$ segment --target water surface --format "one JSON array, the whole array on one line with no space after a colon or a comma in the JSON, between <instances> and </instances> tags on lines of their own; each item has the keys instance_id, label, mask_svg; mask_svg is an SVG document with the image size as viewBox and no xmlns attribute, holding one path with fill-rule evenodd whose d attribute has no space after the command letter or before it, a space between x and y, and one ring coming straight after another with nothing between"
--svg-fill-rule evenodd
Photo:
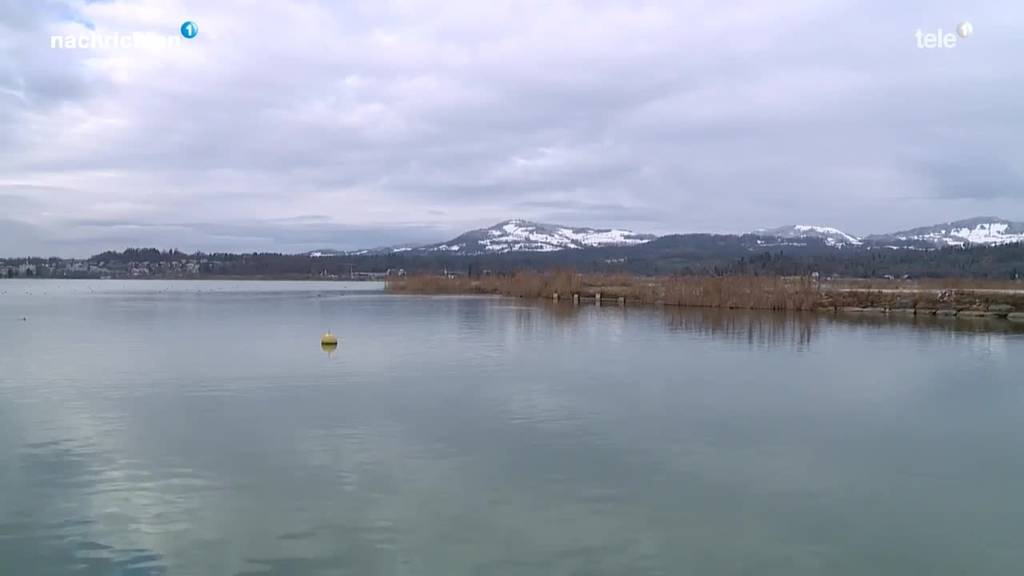
<instances>
[{"instance_id":1,"label":"water surface","mask_svg":"<svg viewBox=\"0 0 1024 576\"><path fill-rule=\"evenodd\" d=\"M376 285L314 282L0 281L0 574L326 574L389 575L534 574L797 575L1016 574L1024 564L1024 497L1024 337L1007 324L953 320L922 322L755 313L582 307L496 298L391 296ZM343 342L332 354L321 350L317 338L330 328Z\"/></svg>"}]
</instances>

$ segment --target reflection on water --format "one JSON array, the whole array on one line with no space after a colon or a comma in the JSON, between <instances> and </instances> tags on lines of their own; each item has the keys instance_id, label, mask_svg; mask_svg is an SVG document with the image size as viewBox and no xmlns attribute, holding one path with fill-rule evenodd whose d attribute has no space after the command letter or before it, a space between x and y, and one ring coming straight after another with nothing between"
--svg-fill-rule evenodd
<instances>
[{"instance_id":1,"label":"reflection on water","mask_svg":"<svg viewBox=\"0 0 1024 576\"><path fill-rule=\"evenodd\" d=\"M838 314L803 312L781 312L750 310L729 310L713 308L645 307L639 309L613 306L597 307L545 302L544 307L555 320L566 324L584 321L597 311L612 318L624 318L629 314L648 315L655 311L664 319L667 330L699 334L709 337L747 343L751 347L783 346L800 348L809 346L821 330L827 330L837 324L847 327L866 327L874 329L926 331L951 335L977 334L981 337L1024 334L1024 323L988 318L952 318L898 314L846 313ZM524 308L523 318L534 318L528 312L530 308Z\"/></svg>"},{"instance_id":2,"label":"reflection on water","mask_svg":"<svg viewBox=\"0 0 1024 576\"><path fill-rule=\"evenodd\" d=\"M782 346L805 347L810 344L815 334L820 328L821 317L807 313L768 313L760 311L737 311L713 309L666 309L667 323L669 330L678 330L698 333L709 337L722 338L744 342L751 346Z\"/></svg>"},{"instance_id":3,"label":"reflection on water","mask_svg":"<svg viewBox=\"0 0 1024 576\"><path fill-rule=\"evenodd\" d=\"M164 574L161 555L144 547L120 547L93 540L89 533L100 523L116 523L121 508L97 511L84 507L86 499L129 490L134 500L149 498L151 504L158 505L164 491L154 491L153 481L144 474L102 465L107 455L84 443L70 439L25 444L16 463L4 462L24 475L24 484L5 484L5 494L19 499L3 509L10 518L0 524L0 566L5 567L4 573L61 574L74 573L102 575L115 574ZM131 482L130 489L123 484Z\"/></svg>"},{"instance_id":4,"label":"reflection on water","mask_svg":"<svg viewBox=\"0 0 1024 576\"><path fill-rule=\"evenodd\" d=\"M363 285L314 283L10 282L0 302L0 574L864 574L1008 574L1024 564L1024 550L1016 537L1024 512L1017 487L1024 481L1023 335L1015 328L962 321L581 306L489 298L393 296L359 290ZM344 344L326 355L317 338L330 328Z\"/></svg>"}]
</instances>

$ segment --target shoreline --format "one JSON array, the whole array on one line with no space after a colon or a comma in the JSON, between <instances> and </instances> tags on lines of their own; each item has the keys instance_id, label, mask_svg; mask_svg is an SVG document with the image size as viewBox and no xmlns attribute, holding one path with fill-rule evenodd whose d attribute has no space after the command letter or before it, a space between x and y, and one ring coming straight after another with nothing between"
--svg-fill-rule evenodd
<instances>
[{"instance_id":1,"label":"shoreline","mask_svg":"<svg viewBox=\"0 0 1024 576\"><path fill-rule=\"evenodd\" d=\"M34 277L16 277L12 278L0 277L0 282L8 280L17 281L139 281L268 281L295 282L325 282L374 283L384 283L385 279L361 279L327 278L320 276L264 276L243 275L239 276L212 276L190 277L108 277L104 278L90 277L52 277L48 276Z\"/></svg>"},{"instance_id":2,"label":"shoreline","mask_svg":"<svg viewBox=\"0 0 1024 576\"><path fill-rule=\"evenodd\" d=\"M561 272L552 274L524 273L508 276L478 278L419 276L386 280L385 291L398 294L486 294L604 306L654 306L740 310L799 311L827 314L904 316L976 319L998 319L1024 323L1024 283L962 280L820 280L809 278L736 276L716 277L665 277L645 278L629 276L585 275Z\"/></svg>"}]
</instances>

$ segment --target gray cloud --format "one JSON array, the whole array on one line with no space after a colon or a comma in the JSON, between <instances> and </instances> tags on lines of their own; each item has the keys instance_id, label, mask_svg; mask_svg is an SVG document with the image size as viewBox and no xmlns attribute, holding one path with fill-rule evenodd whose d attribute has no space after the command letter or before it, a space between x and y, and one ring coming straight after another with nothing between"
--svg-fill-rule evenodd
<instances>
[{"instance_id":1,"label":"gray cloud","mask_svg":"<svg viewBox=\"0 0 1024 576\"><path fill-rule=\"evenodd\" d=\"M1024 10L1011 2L856 2L728 0L711 4L682 1L309 2L296 6L255 5L239 1L6 2L0 4L0 206L8 223L0 254L66 253L143 244L222 250L344 248L436 239L513 216L584 225L630 225L649 232L739 231L793 222L832 224L856 233L877 232L986 213L1024 219L1018 119L1024 117L1024 71L1016 63ZM49 48L50 34L112 33L174 34L185 16L199 23L200 37L166 49L59 50ZM973 21L976 33L952 50L922 50L915 47L914 30L951 29L964 18Z\"/></svg>"},{"instance_id":2,"label":"gray cloud","mask_svg":"<svg viewBox=\"0 0 1024 576\"><path fill-rule=\"evenodd\" d=\"M23 245L28 247L22 254L43 255L88 255L97 253L112 247L136 247L156 245L167 249L174 248L188 252L217 250L238 252L265 251L303 252L327 247L349 249L386 246L409 243L426 243L452 235L454 231L419 225L397 226L392 225L358 226L339 224L327 216L309 215L303 217L272 220L197 222L149 222L134 220L96 219L71 219L63 222L60 228L48 228L15 221L0 220L0 246Z\"/></svg>"}]
</instances>

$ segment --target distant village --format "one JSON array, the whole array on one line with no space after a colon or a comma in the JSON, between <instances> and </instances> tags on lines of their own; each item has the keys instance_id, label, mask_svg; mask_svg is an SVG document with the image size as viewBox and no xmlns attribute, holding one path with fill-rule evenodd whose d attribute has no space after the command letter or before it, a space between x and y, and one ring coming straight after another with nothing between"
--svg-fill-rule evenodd
<instances>
[{"instance_id":1,"label":"distant village","mask_svg":"<svg viewBox=\"0 0 1024 576\"><path fill-rule=\"evenodd\" d=\"M185 278L201 276L201 270L215 270L219 263L205 260L195 260L151 262L147 261L133 262L96 262L88 260L49 258L51 259L0 260L0 277L5 278L105 278L176 277Z\"/></svg>"},{"instance_id":2,"label":"distant village","mask_svg":"<svg viewBox=\"0 0 1024 576\"><path fill-rule=\"evenodd\" d=\"M201 254L189 255L173 251L162 252L154 250L129 250L124 252L111 252L85 259L43 258L0 259L0 279L25 278L107 279L142 279L146 278L179 279L218 277L315 278L346 280L381 280L391 277L404 277L404 269L389 269L382 271L360 271L350 264L340 265L330 259L314 259L303 256L256 254L217 254L209 255Z\"/></svg>"}]
</instances>

